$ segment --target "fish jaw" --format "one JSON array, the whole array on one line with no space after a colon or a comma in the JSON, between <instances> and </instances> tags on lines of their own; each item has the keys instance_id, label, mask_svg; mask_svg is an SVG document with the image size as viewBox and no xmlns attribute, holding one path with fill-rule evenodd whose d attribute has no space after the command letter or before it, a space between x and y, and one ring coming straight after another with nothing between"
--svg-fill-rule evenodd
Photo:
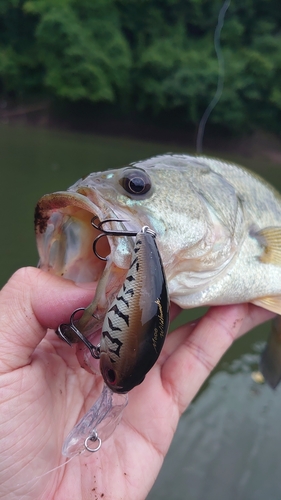
<instances>
[{"instance_id":1,"label":"fish jaw","mask_svg":"<svg viewBox=\"0 0 281 500\"><path fill-rule=\"evenodd\" d=\"M41 198L36 206L35 215L35 227L37 243L40 258L39 267L44 270L77 282L92 281L96 281L104 266L102 261L98 261L93 252L90 248L97 234L96 230L91 231L91 219L99 213L98 207L92 202L82 195L63 192L59 192L51 195L47 195ZM107 254L110 250L106 248Z\"/></svg>"},{"instance_id":2,"label":"fish jaw","mask_svg":"<svg viewBox=\"0 0 281 500\"><path fill-rule=\"evenodd\" d=\"M43 196L37 204L35 212L35 226L37 245L40 259L39 267L44 270L77 282L87 282L96 281L100 278L105 266L105 262L97 257L93 250L93 243L97 236L101 234L91 223L94 216L101 221L109 218L118 218L102 200L95 196L93 192L87 193L90 197L82 193L65 191ZM121 249L117 238L109 238L105 237L100 239L97 250L101 256L105 257L110 254L111 260L118 267L127 268L127 261L130 256L130 245L123 244ZM111 228L112 223L109 222L107 227Z\"/></svg>"},{"instance_id":3,"label":"fish jaw","mask_svg":"<svg viewBox=\"0 0 281 500\"><path fill-rule=\"evenodd\" d=\"M109 306L124 281L130 263L133 246L133 240L132 236L106 235L98 240L94 250L93 245L97 237L103 233L95 227L99 222L109 221L102 225L102 229L109 231L124 231L129 230L137 233L140 227L148 224L145 216L142 221L128 210L116 203L116 192L114 188L103 185L103 173L90 175L85 186L82 179L66 191L45 195L39 200L35 212L35 227L37 243L40 258L39 267L43 270L76 282L97 282L97 287L92 302L88 305L80 319L75 320L75 325L87 338L99 330ZM63 333L70 342L78 342L78 338L70 327ZM107 258L102 260L97 255Z\"/></svg>"}]
</instances>

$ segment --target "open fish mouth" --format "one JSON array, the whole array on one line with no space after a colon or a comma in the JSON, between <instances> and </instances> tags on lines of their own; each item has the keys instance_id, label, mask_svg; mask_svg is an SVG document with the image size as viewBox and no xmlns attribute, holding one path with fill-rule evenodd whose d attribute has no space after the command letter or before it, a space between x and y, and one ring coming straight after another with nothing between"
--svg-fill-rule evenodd
<instances>
[{"instance_id":1,"label":"open fish mouth","mask_svg":"<svg viewBox=\"0 0 281 500\"><path fill-rule=\"evenodd\" d=\"M77 282L83 282L98 281L106 264L96 256L93 250L93 242L100 233L91 223L92 219L96 217L101 220L115 216L109 208L105 207L103 214L99 205L81 193L58 192L53 194L43 196L37 204L35 212L35 227L39 254L40 258L39 267L44 270ZM98 244L99 254L105 257L111 252L108 237L103 237Z\"/></svg>"},{"instance_id":2,"label":"open fish mouth","mask_svg":"<svg viewBox=\"0 0 281 500\"><path fill-rule=\"evenodd\" d=\"M96 238L103 233L96 228L96 223L107 221L105 225L107 230L124 230L127 224L132 228L134 221L124 222L124 213L117 211L105 200L100 197L98 192L83 187L76 191L64 191L45 195L38 202L35 212L35 229L40 260L38 266L43 270L76 282L93 282L97 284L95 295L79 321L79 327L85 336L89 336L100 328L108 308L123 282L130 264L133 242L131 237L123 236L105 236L99 239L95 251L93 246ZM80 340L71 335L67 338L73 342ZM95 224L91 224L94 218ZM99 256L104 257L103 261Z\"/></svg>"},{"instance_id":3,"label":"open fish mouth","mask_svg":"<svg viewBox=\"0 0 281 500\"><path fill-rule=\"evenodd\" d=\"M94 217L97 223L107 221L102 229L113 231L128 230L137 233L143 225L150 225L146 213L141 211L138 204L138 210L132 205L146 197L148 175L141 169L124 168L125 174L115 170L90 174L80 179L72 186L68 190L45 195L38 202L35 213L35 228L39 255L40 259L39 264L40 268L53 274L78 282L96 282L100 280L105 270L116 276L119 272L119 283L122 271L128 269L133 246L132 237L111 235L100 239L98 243L98 255L93 250L93 244L100 232L91 223ZM131 190L132 185L136 192L128 194L128 182ZM107 262L99 259L97 255L108 257ZM107 282L107 292L110 287L110 283L111 277ZM145 194L138 191L141 187Z\"/></svg>"}]
</instances>

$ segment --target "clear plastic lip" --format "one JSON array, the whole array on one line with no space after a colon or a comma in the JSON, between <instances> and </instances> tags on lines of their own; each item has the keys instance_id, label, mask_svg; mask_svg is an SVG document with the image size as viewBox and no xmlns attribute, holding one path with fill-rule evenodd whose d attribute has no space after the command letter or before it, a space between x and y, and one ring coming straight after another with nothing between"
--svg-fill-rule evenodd
<instances>
[{"instance_id":1,"label":"clear plastic lip","mask_svg":"<svg viewBox=\"0 0 281 500\"><path fill-rule=\"evenodd\" d=\"M128 403L128 394L119 394L113 393L105 384L104 386L101 395L90 409L75 426L65 439L62 450L62 454L67 457L71 457L84 452L95 452L99 450L102 445L112 434L121 420L123 412ZM93 442L93 446L89 446L89 442Z\"/></svg>"}]
</instances>

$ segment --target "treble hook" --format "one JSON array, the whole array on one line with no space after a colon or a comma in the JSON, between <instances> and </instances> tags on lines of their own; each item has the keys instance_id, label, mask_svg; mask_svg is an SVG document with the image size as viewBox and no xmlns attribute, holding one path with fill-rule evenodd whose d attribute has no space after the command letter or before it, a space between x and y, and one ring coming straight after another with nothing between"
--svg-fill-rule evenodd
<instances>
[{"instance_id":1,"label":"treble hook","mask_svg":"<svg viewBox=\"0 0 281 500\"><path fill-rule=\"evenodd\" d=\"M95 359L99 359L100 357L100 347L99 345L95 346L80 332L74 324L74 317L77 312L81 311L85 311L85 308L78 308L71 314L70 318L70 322L67 324L60 324L56 331L57 335L64 340L71 346L72 345L70 341L66 335L64 333L64 329L68 329L67 330L71 329L87 347L89 350L91 354Z\"/></svg>"},{"instance_id":2,"label":"treble hook","mask_svg":"<svg viewBox=\"0 0 281 500\"><path fill-rule=\"evenodd\" d=\"M102 221L97 224L94 221L99 218L97 217L99 216L94 216L91 221L92 226L96 229L102 232L102 234L98 235L95 239L93 243L93 251L97 258L98 258L103 261L107 261L107 257L103 257L97 252L96 245L97 247L97 242L103 237L108 235L115 236L135 236L137 235L137 231L119 230L107 230L102 227L105 223L112 222L129 222L128 220L124 219L116 219L112 218Z\"/></svg>"}]
</instances>

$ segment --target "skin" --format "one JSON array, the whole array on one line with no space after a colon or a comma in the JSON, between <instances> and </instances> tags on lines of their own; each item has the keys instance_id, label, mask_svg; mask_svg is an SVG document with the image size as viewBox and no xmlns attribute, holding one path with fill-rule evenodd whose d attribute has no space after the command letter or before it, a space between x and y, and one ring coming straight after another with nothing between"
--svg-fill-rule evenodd
<instances>
[{"instance_id":1,"label":"skin","mask_svg":"<svg viewBox=\"0 0 281 500\"><path fill-rule=\"evenodd\" d=\"M107 500L144 500L152 486L161 467L177 426L180 416L189 404L210 372L234 340L256 325L270 318L274 315L256 306L248 304L212 307L201 321L180 327L167 338L162 352L156 364L147 375L144 382L130 392L128 404L120 424L98 453L77 456L65 466L45 474L65 461L61 454L62 443L68 433L98 397L102 387L101 377L88 373L80 367L75 352L58 338L52 330L63 322L67 322L74 309L88 304L93 296L95 286L78 285L33 268L24 268L15 273L0 293L0 440L1 444L0 465L0 498L36 500L93 500L103 498ZM171 314L174 318L181 310L176 306L172 306Z\"/></svg>"}]
</instances>

